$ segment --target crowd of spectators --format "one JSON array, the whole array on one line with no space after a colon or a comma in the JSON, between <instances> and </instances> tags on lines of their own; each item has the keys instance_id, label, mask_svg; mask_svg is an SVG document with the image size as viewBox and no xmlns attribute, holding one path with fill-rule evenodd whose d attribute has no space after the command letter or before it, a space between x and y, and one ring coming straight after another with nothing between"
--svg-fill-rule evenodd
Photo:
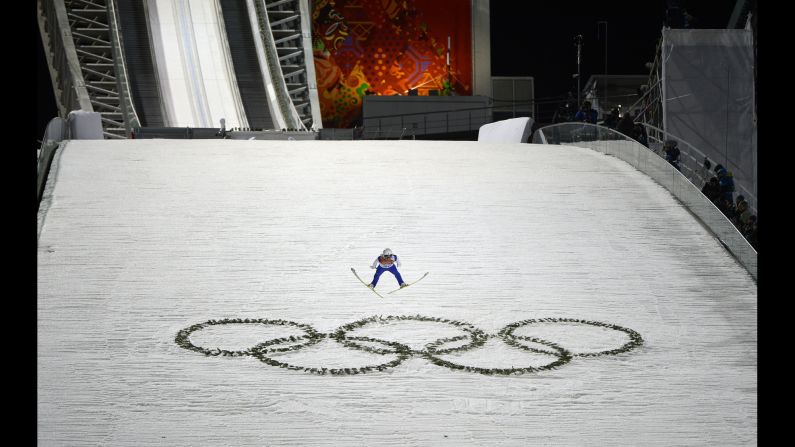
<instances>
[{"instance_id":1,"label":"crowd of spectators","mask_svg":"<svg viewBox=\"0 0 795 447\"><path fill-rule=\"evenodd\" d=\"M735 226L739 230L754 249L758 251L758 218L751 210L749 204L743 195L738 195L734 198L735 187L732 173L718 163L711 172L715 173L704 184L701 191ZM706 158L702 169L708 172L712 164Z\"/></svg>"},{"instance_id":2,"label":"crowd of spectators","mask_svg":"<svg viewBox=\"0 0 795 447\"><path fill-rule=\"evenodd\" d=\"M635 123L633 115L629 112L625 112L622 116L617 108L613 108L600 124L604 126L615 130L637 141L643 145L649 148L648 136L646 130L640 123Z\"/></svg>"}]
</instances>

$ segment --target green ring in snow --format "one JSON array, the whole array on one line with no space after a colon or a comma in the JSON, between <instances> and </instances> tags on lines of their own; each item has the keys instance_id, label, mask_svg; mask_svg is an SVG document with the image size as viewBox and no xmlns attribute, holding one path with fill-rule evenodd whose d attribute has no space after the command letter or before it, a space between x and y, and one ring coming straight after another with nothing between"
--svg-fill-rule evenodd
<instances>
[{"instance_id":1,"label":"green ring in snow","mask_svg":"<svg viewBox=\"0 0 795 447\"><path fill-rule=\"evenodd\" d=\"M269 345L300 342L285 348L272 348L267 352L281 352L298 350L319 342L326 335L318 333L315 329L308 325L285 320L251 319L224 319L220 320L209 320L203 323L196 324L180 331L174 341L182 348L202 353L208 356L248 356L253 354L255 349L259 349L264 343ZM304 331L306 335L277 338L257 345L247 350L225 350L218 348L211 349L194 345L190 340L190 335L207 327L217 325L228 325L231 324L246 324L292 326Z\"/></svg>"},{"instance_id":2,"label":"green ring in snow","mask_svg":"<svg viewBox=\"0 0 795 447\"><path fill-rule=\"evenodd\" d=\"M630 340L619 348L591 353L572 353L571 356L576 357L594 357L608 355L614 355L627 352L643 344L643 338L634 330L616 325L595 321L564 318L544 318L542 319L531 319L520 321L507 325L499 331L499 335L510 345L523 349L526 348L517 340L537 341L537 339L530 337L513 335L513 332L518 328L534 324L553 323L574 323L602 327L619 331L624 332L628 335Z\"/></svg>"}]
</instances>

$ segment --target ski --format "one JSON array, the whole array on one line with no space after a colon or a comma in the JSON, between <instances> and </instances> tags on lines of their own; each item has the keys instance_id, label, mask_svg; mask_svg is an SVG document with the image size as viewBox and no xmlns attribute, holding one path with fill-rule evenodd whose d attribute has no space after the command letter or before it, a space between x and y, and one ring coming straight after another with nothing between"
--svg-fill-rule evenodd
<instances>
[{"instance_id":1,"label":"ski","mask_svg":"<svg viewBox=\"0 0 795 447\"><path fill-rule=\"evenodd\" d=\"M384 297L373 289L368 286L359 276L355 270L355 269L351 267L351 270L358 280L366 287L371 291L381 298L385 298Z\"/></svg>"},{"instance_id":2,"label":"ski","mask_svg":"<svg viewBox=\"0 0 795 447\"><path fill-rule=\"evenodd\" d=\"M417 283L418 282L425 278L429 273L430 272L426 272L424 275L415 281L407 284L405 287L402 287L392 291L388 292L387 294L391 294L396 292L402 289Z\"/></svg>"}]
</instances>

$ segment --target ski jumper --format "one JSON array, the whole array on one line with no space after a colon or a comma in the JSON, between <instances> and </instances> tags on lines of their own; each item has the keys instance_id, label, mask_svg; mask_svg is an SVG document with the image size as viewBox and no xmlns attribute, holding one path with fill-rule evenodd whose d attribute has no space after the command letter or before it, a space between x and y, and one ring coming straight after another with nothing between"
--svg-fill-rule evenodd
<instances>
[{"instance_id":1,"label":"ski jumper","mask_svg":"<svg viewBox=\"0 0 795 447\"><path fill-rule=\"evenodd\" d=\"M371 268L375 268L376 270L374 277L371 283L373 287L375 287L381 275L386 271L388 271L394 275L400 285L405 284L397 268L400 267L400 262L397 256L393 254L388 256L381 255L372 263Z\"/></svg>"}]
</instances>

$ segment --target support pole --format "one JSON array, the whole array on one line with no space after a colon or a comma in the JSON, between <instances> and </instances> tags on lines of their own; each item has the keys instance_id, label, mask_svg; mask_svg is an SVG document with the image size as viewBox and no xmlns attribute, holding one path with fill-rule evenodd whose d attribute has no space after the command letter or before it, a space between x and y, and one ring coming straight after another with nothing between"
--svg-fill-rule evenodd
<instances>
[{"instance_id":1,"label":"support pole","mask_svg":"<svg viewBox=\"0 0 795 447\"><path fill-rule=\"evenodd\" d=\"M581 65L581 51L583 36L578 34L575 38L575 43L577 47L577 107L580 107L581 103L581 94L580 77L581 73L580 69Z\"/></svg>"}]
</instances>

